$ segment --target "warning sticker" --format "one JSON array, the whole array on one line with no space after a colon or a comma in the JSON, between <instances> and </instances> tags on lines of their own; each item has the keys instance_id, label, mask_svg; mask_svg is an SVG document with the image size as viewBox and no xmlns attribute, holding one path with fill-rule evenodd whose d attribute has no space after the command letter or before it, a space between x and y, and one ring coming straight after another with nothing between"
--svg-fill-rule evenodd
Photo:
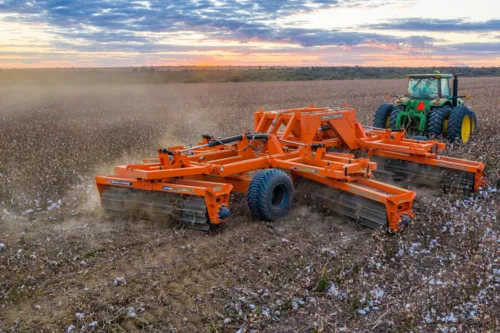
<instances>
[{"instance_id":1,"label":"warning sticker","mask_svg":"<svg viewBox=\"0 0 500 333\"><path fill-rule=\"evenodd\" d=\"M187 188L181 188L169 186L164 186L163 185L162 190L166 191L170 191L178 193L195 193L193 189Z\"/></svg>"},{"instance_id":2,"label":"warning sticker","mask_svg":"<svg viewBox=\"0 0 500 333\"><path fill-rule=\"evenodd\" d=\"M128 186L132 186L132 182L125 181L113 180L109 180L105 181L109 184L116 185Z\"/></svg>"},{"instance_id":3,"label":"warning sticker","mask_svg":"<svg viewBox=\"0 0 500 333\"><path fill-rule=\"evenodd\" d=\"M344 116L341 114L329 114L331 115L326 115L321 117L321 120L326 120L342 118Z\"/></svg>"},{"instance_id":4,"label":"warning sticker","mask_svg":"<svg viewBox=\"0 0 500 333\"><path fill-rule=\"evenodd\" d=\"M216 186L212 188L213 192L217 192L222 190L223 189L222 186Z\"/></svg>"},{"instance_id":5,"label":"warning sticker","mask_svg":"<svg viewBox=\"0 0 500 333\"><path fill-rule=\"evenodd\" d=\"M305 168L307 167L302 167L292 166L292 170L294 171L298 171L305 172L313 173L317 174L318 172L319 171L315 169Z\"/></svg>"}]
</instances>

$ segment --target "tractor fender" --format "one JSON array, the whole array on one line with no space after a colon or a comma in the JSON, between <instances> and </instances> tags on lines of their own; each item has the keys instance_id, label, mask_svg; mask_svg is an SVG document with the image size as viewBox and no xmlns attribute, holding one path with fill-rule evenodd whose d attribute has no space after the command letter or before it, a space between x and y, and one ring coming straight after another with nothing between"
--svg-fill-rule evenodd
<instances>
[{"instance_id":1,"label":"tractor fender","mask_svg":"<svg viewBox=\"0 0 500 333\"><path fill-rule=\"evenodd\" d=\"M410 99L406 97L403 97L395 101L396 105L400 105L407 106L409 105Z\"/></svg>"},{"instance_id":2,"label":"tractor fender","mask_svg":"<svg viewBox=\"0 0 500 333\"><path fill-rule=\"evenodd\" d=\"M433 107L441 107L447 105L452 106L452 103L450 99L444 98L438 98L436 99L435 99L430 102L430 106Z\"/></svg>"}]
</instances>

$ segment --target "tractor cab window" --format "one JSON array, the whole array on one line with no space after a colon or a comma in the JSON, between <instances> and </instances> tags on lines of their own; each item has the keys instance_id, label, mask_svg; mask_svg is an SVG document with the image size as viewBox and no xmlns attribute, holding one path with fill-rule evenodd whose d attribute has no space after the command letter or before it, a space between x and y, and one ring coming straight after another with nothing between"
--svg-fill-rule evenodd
<instances>
[{"instance_id":1,"label":"tractor cab window","mask_svg":"<svg viewBox=\"0 0 500 333\"><path fill-rule=\"evenodd\" d=\"M450 83L448 78L442 78L441 81L441 97L451 97L450 90Z\"/></svg>"},{"instance_id":2,"label":"tractor cab window","mask_svg":"<svg viewBox=\"0 0 500 333\"><path fill-rule=\"evenodd\" d=\"M439 88L438 84L439 80L432 77L425 77L423 78L411 78L409 81L408 94L409 92L410 97L419 99L433 99L438 97Z\"/></svg>"}]
</instances>

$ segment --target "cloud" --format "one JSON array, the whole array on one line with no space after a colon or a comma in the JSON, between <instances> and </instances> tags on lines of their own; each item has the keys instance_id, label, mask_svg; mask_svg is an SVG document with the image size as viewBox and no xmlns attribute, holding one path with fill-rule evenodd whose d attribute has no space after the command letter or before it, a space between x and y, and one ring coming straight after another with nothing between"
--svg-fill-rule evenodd
<instances>
[{"instance_id":1,"label":"cloud","mask_svg":"<svg viewBox=\"0 0 500 333\"><path fill-rule=\"evenodd\" d=\"M469 54L479 54L477 53L498 55L500 52L500 42L492 42L488 43L469 43L453 44L439 47L439 50L445 50L453 52L459 52Z\"/></svg>"},{"instance_id":2,"label":"cloud","mask_svg":"<svg viewBox=\"0 0 500 333\"><path fill-rule=\"evenodd\" d=\"M497 31L499 19L478 23L455 20L410 19L359 27L365 31L353 31L345 29L333 29L301 28L295 20L293 26L281 26L279 20L290 15L337 7L383 6L390 2L359 0L191 0L25 0L0 0L0 14L4 22L16 22L28 27L28 34L13 32L10 39L5 39L6 44L21 41L27 43L43 41L45 50L38 56L36 48L25 53L4 53L4 56L23 57L34 62L41 57L52 57L77 63L93 57L103 60L106 52L115 52L112 57L133 59L133 64L140 63L140 59L151 59L168 55L171 59L188 62L199 55L209 57L217 51L241 58L263 56L284 57L305 55L313 62L316 54L323 59L349 59L350 55L357 54L356 63L364 61L359 51L388 55L410 54L420 56L436 52L489 54L494 52L495 44L481 43L441 46L435 46L440 40L422 34L424 30L455 29L462 31ZM390 35L385 29L416 31L415 36L404 37ZM30 34L31 28L33 32L43 32L44 38L39 39L36 33ZM262 47L261 42L269 43Z\"/></svg>"},{"instance_id":3,"label":"cloud","mask_svg":"<svg viewBox=\"0 0 500 333\"><path fill-rule=\"evenodd\" d=\"M460 32L481 32L500 31L500 20L491 20L483 22L472 22L461 19L447 19L443 20L439 19L419 18L410 18L406 19L400 19L385 23L371 25L367 26L372 29L387 30L425 31Z\"/></svg>"},{"instance_id":4,"label":"cloud","mask_svg":"<svg viewBox=\"0 0 500 333\"><path fill-rule=\"evenodd\" d=\"M118 0L103 1L89 0L84 1L74 0L51 0L29 1L7 0L0 4L0 12L33 15L29 17L18 18L24 20L44 21L59 27L69 27L84 23L91 26L106 28L110 27L118 29L140 31L165 31L183 29L191 27L215 27L229 29L237 29L247 25L252 26L264 20L271 20L294 13L308 11L321 7L335 5L339 1L330 1L314 0L277 0L273 1L257 0L244 0L240 1L222 0L189 0L185 1L169 0L130 1Z\"/></svg>"},{"instance_id":5,"label":"cloud","mask_svg":"<svg viewBox=\"0 0 500 333\"><path fill-rule=\"evenodd\" d=\"M209 38L221 40L258 41L296 44L306 47L332 45L351 46L373 41L398 45L415 44L413 39L403 38L374 33L349 32L334 30L291 28L282 28L276 24L276 19L291 14L310 11L320 8L326 8L342 4L358 4L360 1L292 0L244 0L240 1L218 0L179 1L173 0L128 1L120 0L100 1L52 0L30 1L7 0L0 4L0 12L11 14L10 19L22 22L48 23L55 35L71 40L78 39L110 49L134 48L126 43L136 43L135 48L139 51L144 50L151 51L166 33L185 32L198 32ZM417 37L429 43L433 38Z\"/></svg>"}]
</instances>

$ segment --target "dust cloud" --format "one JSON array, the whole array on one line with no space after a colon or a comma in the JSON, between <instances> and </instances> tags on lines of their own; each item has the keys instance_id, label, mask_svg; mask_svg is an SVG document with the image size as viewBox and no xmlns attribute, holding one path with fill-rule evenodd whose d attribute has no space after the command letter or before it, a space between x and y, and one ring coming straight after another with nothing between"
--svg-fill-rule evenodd
<instances>
[{"instance_id":1,"label":"dust cloud","mask_svg":"<svg viewBox=\"0 0 500 333\"><path fill-rule=\"evenodd\" d=\"M98 201L93 179L96 174L111 174L114 165L140 162L145 158L155 157L158 148L200 142L202 133L229 134L241 128L236 121L226 121L224 113L230 112L227 108L206 104L215 102L203 86L190 86L186 93L184 86L173 85L163 86L143 86L66 87L62 86L40 87L13 87L3 89L0 93L1 100L0 151L0 210L3 216L12 215L28 217L48 212L74 215L82 211L87 212L92 211Z\"/></svg>"}]
</instances>

